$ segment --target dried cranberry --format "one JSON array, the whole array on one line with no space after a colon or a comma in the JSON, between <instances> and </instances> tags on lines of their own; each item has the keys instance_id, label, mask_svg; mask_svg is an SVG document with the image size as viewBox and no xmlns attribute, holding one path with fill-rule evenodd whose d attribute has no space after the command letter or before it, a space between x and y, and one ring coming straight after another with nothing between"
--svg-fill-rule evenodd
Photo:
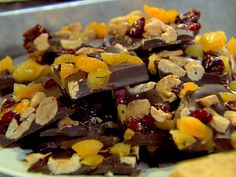
<instances>
[{"instance_id":1,"label":"dried cranberry","mask_svg":"<svg viewBox=\"0 0 236 177\"><path fill-rule=\"evenodd\" d=\"M214 72L223 73L225 69L224 64L224 62L217 56L209 54L206 54L203 59L202 62L202 64L205 70L205 72L210 72L208 73Z\"/></svg>"},{"instance_id":2,"label":"dried cranberry","mask_svg":"<svg viewBox=\"0 0 236 177\"><path fill-rule=\"evenodd\" d=\"M42 26L38 24L28 30L23 34L24 39L24 43L23 45L25 49L29 52L33 51L32 47L32 43L34 39L35 39L43 33L48 33L49 35L49 31L45 28Z\"/></svg>"},{"instance_id":3,"label":"dried cranberry","mask_svg":"<svg viewBox=\"0 0 236 177\"><path fill-rule=\"evenodd\" d=\"M230 110L236 111L236 101L229 101L228 103L227 101L226 107Z\"/></svg>"},{"instance_id":4,"label":"dried cranberry","mask_svg":"<svg viewBox=\"0 0 236 177\"><path fill-rule=\"evenodd\" d=\"M190 113L190 116L196 117L197 118L204 123L206 123L212 120L212 114L211 114L208 112L202 109L198 109L193 111Z\"/></svg>"},{"instance_id":5,"label":"dried cranberry","mask_svg":"<svg viewBox=\"0 0 236 177\"><path fill-rule=\"evenodd\" d=\"M183 24L183 28L191 31L195 31L198 32L199 31L201 27L200 23L188 22L187 22Z\"/></svg>"},{"instance_id":6,"label":"dried cranberry","mask_svg":"<svg viewBox=\"0 0 236 177\"><path fill-rule=\"evenodd\" d=\"M156 125L154 124L154 120L150 115L146 115L148 116L144 116L141 120L140 118L140 121L142 124L144 128L144 130L150 132L156 129Z\"/></svg>"},{"instance_id":7,"label":"dried cranberry","mask_svg":"<svg viewBox=\"0 0 236 177\"><path fill-rule=\"evenodd\" d=\"M15 105L16 104L15 100L11 99L8 99L3 103L1 108L3 109L11 107Z\"/></svg>"},{"instance_id":8,"label":"dried cranberry","mask_svg":"<svg viewBox=\"0 0 236 177\"><path fill-rule=\"evenodd\" d=\"M165 112L168 112L170 108L168 104L164 103L156 103L155 106L157 109L160 109Z\"/></svg>"},{"instance_id":9,"label":"dried cranberry","mask_svg":"<svg viewBox=\"0 0 236 177\"><path fill-rule=\"evenodd\" d=\"M130 28L128 32L128 36L134 38L141 38L144 31L145 22L145 18L143 17L141 18L134 22L134 23Z\"/></svg>"},{"instance_id":10,"label":"dried cranberry","mask_svg":"<svg viewBox=\"0 0 236 177\"><path fill-rule=\"evenodd\" d=\"M8 111L10 112L6 112L5 115L4 113L0 121L0 124L9 124L13 118L18 119L20 118L20 114L16 113L18 112L12 111Z\"/></svg>"},{"instance_id":11,"label":"dried cranberry","mask_svg":"<svg viewBox=\"0 0 236 177\"><path fill-rule=\"evenodd\" d=\"M119 89L115 91L115 95L116 103L119 104L125 104L126 103L127 91L124 89Z\"/></svg>"},{"instance_id":12,"label":"dried cranberry","mask_svg":"<svg viewBox=\"0 0 236 177\"><path fill-rule=\"evenodd\" d=\"M58 55L68 54L75 55L76 54L76 50L74 49L69 49L65 50L67 49L63 49L57 52Z\"/></svg>"},{"instance_id":13,"label":"dried cranberry","mask_svg":"<svg viewBox=\"0 0 236 177\"><path fill-rule=\"evenodd\" d=\"M4 134L6 132L6 128L2 125L0 125L0 134Z\"/></svg>"},{"instance_id":14,"label":"dried cranberry","mask_svg":"<svg viewBox=\"0 0 236 177\"><path fill-rule=\"evenodd\" d=\"M200 11L196 9L190 9L190 10L183 14L182 18L181 19L181 20L183 23L188 22L196 22L194 23L198 22L199 19L201 14L200 15Z\"/></svg>"},{"instance_id":15,"label":"dried cranberry","mask_svg":"<svg viewBox=\"0 0 236 177\"><path fill-rule=\"evenodd\" d=\"M130 118L127 124L127 127L137 132L140 131L142 131L144 127L143 126L142 124L138 119Z\"/></svg>"},{"instance_id":16,"label":"dried cranberry","mask_svg":"<svg viewBox=\"0 0 236 177\"><path fill-rule=\"evenodd\" d=\"M56 82L52 79L50 79L46 81L43 86L44 86L45 89L48 89L53 87L56 86Z\"/></svg>"}]
</instances>

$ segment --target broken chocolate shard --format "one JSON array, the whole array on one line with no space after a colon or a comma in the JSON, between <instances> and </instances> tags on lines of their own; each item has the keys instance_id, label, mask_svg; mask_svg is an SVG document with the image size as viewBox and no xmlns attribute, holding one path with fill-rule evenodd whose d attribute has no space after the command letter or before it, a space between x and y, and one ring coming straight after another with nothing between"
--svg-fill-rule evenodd
<instances>
[{"instance_id":1,"label":"broken chocolate shard","mask_svg":"<svg viewBox=\"0 0 236 177\"><path fill-rule=\"evenodd\" d=\"M72 75L66 79L66 87L65 92L69 95L71 99L76 99L81 98L90 94L103 91L110 90L129 85L140 83L148 80L148 75L145 64L123 64L115 66L114 66L110 68L111 74L109 83L106 87L99 89L94 90L90 90L87 85L87 80L80 77L78 77L78 73ZM58 83L58 78L57 81Z\"/></svg>"}]
</instances>

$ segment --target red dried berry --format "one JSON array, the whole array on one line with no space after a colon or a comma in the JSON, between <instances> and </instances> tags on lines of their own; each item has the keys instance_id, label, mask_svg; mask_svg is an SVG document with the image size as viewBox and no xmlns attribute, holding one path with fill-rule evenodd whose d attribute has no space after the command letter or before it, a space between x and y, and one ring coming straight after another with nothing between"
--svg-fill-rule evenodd
<instances>
[{"instance_id":1,"label":"red dried berry","mask_svg":"<svg viewBox=\"0 0 236 177\"><path fill-rule=\"evenodd\" d=\"M127 91L124 89L119 89L115 91L114 94L116 102L116 104L125 104L127 100L126 99L127 95Z\"/></svg>"},{"instance_id":2,"label":"red dried berry","mask_svg":"<svg viewBox=\"0 0 236 177\"><path fill-rule=\"evenodd\" d=\"M127 127L135 131L136 132L144 130L143 129L143 128L142 124L138 119L130 118L127 124Z\"/></svg>"},{"instance_id":3,"label":"red dried berry","mask_svg":"<svg viewBox=\"0 0 236 177\"><path fill-rule=\"evenodd\" d=\"M181 18L182 23L189 22L196 22L194 23L198 22L199 19L201 14L200 15L200 11L196 9L190 9L190 10L183 14L183 16Z\"/></svg>"},{"instance_id":4,"label":"red dried berry","mask_svg":"<svg viewBox=\"0 0 236 177\"><path fill-rule=\"evenodd\" d=\"M168 112L170 108L168 104L164 103L157 103L153 106L155 106L155 108L160 109L165 112Z\"/></svg>"},{"instance_id":5,"label":"red dried berry","mask_svg":"<svg viewBox=\"0 0 236 177\"><path fill-rule=\"evenodd\" d=\"M153 120L152 116L148 115L146 116L144 116L141 120L140 118L140 122L141 122L143 126L145 131L150 132L154 131L156 129L156 125L154 123L154 118Z\"/></svg>"},{"instance_id":6,"label":"red dried berry","mask_svg":"<svg viewBox=\"0 0 236 177\"><path fill-rule=\"evenodd\" d=\"M15 100L12 99L8 99L3 103L1 108L3 109L1 110L8 108L9 108L15 105L16 104Z\"/></svg>"},{"instance_id":7,"label":"red dried berry","mask_svg":"<svg viewBox=\"0 0 236 177\"><path fill-rule=\"evenodd\" d=\"M201 122L206 123L207 123L212 120L213 117L211 116L213 115L208 112L202 109L198 109L193 111L190 113L190 116L192 116L199 119Z\"/></svg>"},{"instance_id":8,"label":"red dried berry","mask_svg":"<svg viewBox=\"0 0 236 177\"><path fill-rule=\"evenodd\" d=\"M57 83L52 79L50 79L46 81L43 85L45 89L48 89L53 87L56 86Z\"/></svg>"},{"instance_id":9,"label":"red dried berry","mask_svg":"<svg viewBox=\"0 0 236 177\"><path fill-rule=\"evenodd\" d=\"M16 113L18 112L12 111L8 111L10 112L6 112L2 117L0 121L0 124L5 125L7 124L8 125L11 121L13 118L18 119L20 118L20 114Z\"/></svg>"},{"instance_id":10,"label":"red dried berry","mask_svg":"<svg viewBox=\"0 0 236 177\"><path fill-rule=\"evenodd\" d=\"M236 101L229 101L228 103L227 101L226 107L230 110L236 111Z\"/></svg>"},{"instance_id":11,"label":"red dried berry","mask_svg":"<svg viewBox=\"0 0 236 177\"><path fill-rule=\"evenodd\" d=\"M128 36L134 38L141 38L144 31L145 22L145 18L143 17L141 18L134 22L134 23L130 28L128 32Z\"/></svg>"},{"instance_id":12,"label":"red dried berry","mask_svg":"<svg viewBox=\"0 0 236 177\"><path fill-rule=\"evenodd\" d=\"M200 23L191 22L187 22L183 24L183 28L191 31L198 32L201 28L201 27Z\"/></svg>"},{"instance_id":13,"label":"red dried berry","mask_svg":"<svg viewBox=\"0 0 236 177\"><path fill-rule=\"evenodd\" d=\"M205 72L210 72L208 73L214 72L223 73L225 69L224 64L224 62L217 56L209 54L206 54L203 59L202 62L202 64L205 70Z\"/></svg>"},{"instance_id":14,"label":"red dried berry","mask_svg":"<svg viewBox=\"0 0 236 177\"><path fill-rule=\"evenodd\" d=\"M63 49L57 52L58 56L59 55L67 54L76 55L76 50L74 49L69 49L65 50L67 49Z\"/></svg>"}]
</instances>

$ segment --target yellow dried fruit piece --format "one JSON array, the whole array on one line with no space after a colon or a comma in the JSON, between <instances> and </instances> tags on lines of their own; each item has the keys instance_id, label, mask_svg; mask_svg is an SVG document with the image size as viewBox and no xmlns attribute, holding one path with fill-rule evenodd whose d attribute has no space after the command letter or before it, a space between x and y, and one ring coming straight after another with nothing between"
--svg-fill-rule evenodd
<instances>
[{"instance_id":1,"label":"yellow dried fruit piece","mask_svg":"<svg viewBox=\"0 0 236 177\"><path fill-rule=\"evenodd\" d=\"M140 16L134 15L129 15L128 18L128 22L131 27L134 23L135 22L139 19L140 19Z\"/></svg>"},{"instance_id":2,"label":"yellow dried fruit piece","mask_svg":"<svg viewBox=\"0 0 236 177\"><path fill-rule=\"evenodd\" d=\"M236 92L236 80L232 80L234 81L231 81L229 86L232 91Z\"/></svg>"},{"instance_id":3,"label":"yellow dried fruit piece","mask_svg":"<svg viewBox=\"0 0 236 177\"><path fill-rule=\"evenodd\" d=\"M60 64L74 62L74 61L76 57L76 56L69 54L64 54L60 56L55 59L53 64L54 66L58 66Z\"/></svg>"},{"instance_id":4,"label":"yellow dried fruit piece","mask_svg":"<svg viewBox=\"0 0 236 177\"><path fill-rule=\"evenodd\" d=\"M44 76L49 75L51 71L51 67L48 65L41 65L41 71L40 76Z\"/></svg>"},{"instance_id":5,"label":"yellow dried fruit piece","mask_svg":"<svg viewBox=\"0 0 236 177\"><path fill-rule=\"evenodd\" d=\"M21 64L15 69L13 73L13 77L16 81L21 82L25 82L32 81L39 77L41 72L41 65L32 60L27 60Z\"/></svg>"},{"instance_id":6,"label":"yellow dried fruit piece","mask_svg":"<svg viewBox=\"0 0 236 177\"><path fill-rule=\"evenodd\" d=\"M201 37L199 43L202 45L203 49L205 52L218 49L222 47L226 44L226 40L227 40L225 33L222 31L215 31L217 32L212 32L206 33Z\"/></svg>"},{"instance_id":7,"label":"yellow dried fruit piece","mask_svg":"<svg viewBox=\"0 0 236 177\"><path fill-rule=\"evenodd\" d=\"M208 140L209 138L209 131L207 126L198 119L194 117L190 116L185 116L187 117L181 117L177 122L177 127L180 131L184 133L189 134L202 140Z\"/></svg>"},{"instance_id":8,"label":"yellow dried fruit piece","mask_svg":"<svg viewBox=\"0 0 236 177\"><path fill-rule=\"evenodd\" d=\"M129 154L130 152L131 146L130 144L118 143L116 144L110 149L110 153L113 154L121 156L125 156Z\"/></svg>"},{"instance_id":9,"label":"yellow dried fruit piece","mask_svg":"<svg viewBox=\"0 0 236 177\"><path fill-rule=\"evenodd\" d=\"M65 79L71 75L77 72L77 71L76 67L72 64L63 63L61 64L60 75L61 81L63 88L65 84Z\"/></svg>"},{"instance_id":10,"label":"yellow dried fruit piece","mask_svg":"<svg viewBox=\"0 0 236 177\"><path fill-rule=\"evenodd\" d=\"M192 135L184 133L178 130L171 130L170 133L171 134L174 141L177 147L177 148L181 150L186 148L190 146L197 141Z\"/></svg>"},{"instance_id":11,"label":"yellow dried fruit piece","mask_svg":"<svg viewBox=\"0 0 236 177\"><path fill-rule=\"evenodd\" d=\"M173 130L175 127L175 121L173 120L166 120L163 122L158 122L156 121L154 122L157 128L161 130Z\"/></svg>"},{"instance_id":12,"label":"yellow dried fruit piece","mask_svg":"<svg viewBox=\"0 0 236 177\"><path fill-rule=\"evenodd\" d=\"M228 49L233 56L236 56L236 40L233 36L228 43L227 46Z\"/></svg>"},{"instance_id":13,"label":"yellow dried fruit piece","mask_svg":"<svg viewBox=\"0 0 236 177\"><path fill-rule=\"evenodd\" d=\"M231 72L230 60L228 56L220 56L220 58L223 62L224 63L225 71L229 73Z\"/></svg>"},{"instance_id":14,"label":"yellow dried fruit piece","mask_svg":"<svg viewBox=\"0 0 236 177\"><path fill-rule=\"evenodd\" d=\"M177 10L173 9L167 10L160 8L149 6L145 4L143 7L146 14L152 17L158 18L159 19L165 23L170 23L174 22L178 14L179 14Z\"/></svg>"},{"instance_id":15,"label":"yellow dried fruit piece","mask_svg":"<svg viewBox=\"0 0 236 177\"><path fill-rule=\"evenodd\" d=\"M96 154L98 155L90 156L86 158L81 161L81 164L87 165L95 168L96 167L103 162L104 157L102 155Z\"/></svg>"},{"instance_id":16,"label":"yellow dried fruit piece","mask_svg":"<svg viewBox=\"0 0 236 177\"><path fill-rule=\"evenodd\" d=\"M38 83L36 84L32 83L26 86L21 84L14 84L14 94L17 98L21 99L25 99L28 98L26 99L32 98L35 93L42 91L44 91L44 86L43 88L42 84Z\"/></svg>"},{"instance_id":17,"label":"yellow dried fruit piece","mask_svg":"<svg viewBox=\"0 0 236 177\"><path fill-rule=\"evenodd\" d=\"M11 73L12 73L14 69L13 65L12 58L8 56L6 56L6 57L0 60L0 72L7 71Z\"/></svg>"},{"instance_id":18,"label":"yellow dried fruit piece","mask_svg":"<svg viewBox=\"0 0 236 177\"><path fill-rule=\"evenodd\" d=\"M196 57L196 58L201 57L202 58L204 54L203 50L201 45L197 44L194 44L189 46L185 49L185 53L189 56Z\"/></svg>"},{"instance_id":19,"label":"yellow dried fruit piece","mask_svg":"<svg viewBox=\"0 0 236 177\"><path fill-rule=\"evenodd\" d=\"M89 73L96 70L100 68L108 68L108 66L102 61L95 58L89 57L85 55L78 55L80 56L75 56L75 64L78 69L85 72Z\"/></svg>"},{"instance_id":20,"label":"yellow dried fruit piece","mask_svg":"<svg viewBox=\"0 0 236 177\"><path fill-rule=\"evenodd\" d=\"M156 54L152 54L149 58L148 69L151 74L155 75L157 73L155 63L155 61L158 61L158 55Z\"/></svg>"},{"instance_id":21,"label":"yellow dried fruit piece","mask_svg":"<svg viewBox=\"0 0 236 177\"><path fill-rule=\"evenodd\" d=\"M103 147L103 143L95 139L86 139L88 140L83 140L76 143L72 145L72 149L76 152L77 152L77 153L81 159L84 159L91 156L95 156L102 148Z\"/></svg>"},{"instance_id":22,"label":"yellow dried fruit piece","mask_svg":"<svg viewBox=\"0 0 236 177\"><path fill-rule=\"evenodd\" d=\"M108 31L108 28L106 24L102 22L98 23L100 22L94 22L96 21L89 23L88 25L88 29L92 29L96 31L96 34L98 38L104 38Z\"/></svg>"},{"instance_id":23,"label":"yellow dried fruit piece","mask_svg":"<svg viewBox=\"0 0 236 177\"><path fill-rule=\"evenodd\" d=\"M131 55L127 52L122 52L120 53L102 53L101 56L104 62L109 65L116 65L124 63L133 64L140 64L144 62L137 56L133 56Z\"/></svg>"},{"instance_id":24,"label":"yellow dried fruit piece","mask_svg":"<svg viewBox=\"0 0 236 177\"><path fill-rule=\"evenodd\" d=\"M221 92L219 93L221 97L224 102L235 101L236 99L236 95L232 93L228 92Z\"/></svg>"},{"instance_id":25,"label":"yellow dried fruit piece","mask_svg":"<svg viewBox=\"0 0 236 177\"><path fill-rule=\"evenodd\" d=\"M16 112L20 114L28 107L29 107L30 103L29 99L22 99L24 100L20 100L22 101L16 105L15 110Z\"/></svg>"},{"instance_id":26,"label":"yellow dried fruit piece","mask_svg":"<svg viewBox=\"0 0 236 177\"><path fill-rule=\"evenodd\" d=\"M198 90L199 86L198 88L198 85L192 82L187 82L183 84L183 88L180 92L178 96L179 96L179 98L183 99L185 96L187 92L193 92L197 90Z\"/></svg>"},{"instance_id":27,"label":"yellow dried fruit piece","mask_svg":"<svg viewBox=\"0 0 236 177\"><path fill-rule=\"evenodd\" d=\"M231 142L232 146L236 149L236 131L234 131L231 135Z\"/></svg>"},{"instance_id":28,"label":"yellow dried fruit piece","mask_svg":"<svg viewBox=\"0 0 236 177\"><path fill-rule=\"evenodd\" d=\"M129 140L133 137L135 133L132 129L129 128L128 127L124 133L124 140Z\"/></svg>"},{"instance_id":29,"label":"yellow dried fruit piece","mask_svg":"<svg viewBox=\"0 0 236 177\"><path fill-rule=\"evenodd\" d=\"M111 72L110 73L109 69L105 68L100 68L94 71L89 73L87 79L87 84L88 88L93 90L94 89L99 89L107 86L109 83Z\"/></svg>"}]
</instances>

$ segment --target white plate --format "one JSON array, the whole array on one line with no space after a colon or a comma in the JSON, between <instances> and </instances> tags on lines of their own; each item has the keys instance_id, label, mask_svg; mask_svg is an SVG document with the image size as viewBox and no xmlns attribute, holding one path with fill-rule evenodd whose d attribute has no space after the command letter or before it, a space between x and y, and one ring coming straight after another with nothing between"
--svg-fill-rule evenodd
<instances>
[{"instance_id":1,"label":"white plate","mask_svg":"<svg viewBox=\"0 0 236 177\"><path fill-rule=\"evenodd\" d=\"M24 159L24 158L27 151L23 151L22 149L18 148L3 148L1 149L0 150L0 172L7 175L17 177L72 177L72 175L46 175L38 173L33 173L27 172L27 164L21 160ZM170 172L173 167L169 167L165 168L149 168L145 170L144 171L144 172L140 174L140 177L169 177ZM90 177L92 176L82 175L79 177ZM1 176L1 174L0 175L0 177L8 177L6 176ZM103 177L101 176L96 176L99 177ZM120 176L115 176L118 177Z\"/></svg>"}]
</instances>

